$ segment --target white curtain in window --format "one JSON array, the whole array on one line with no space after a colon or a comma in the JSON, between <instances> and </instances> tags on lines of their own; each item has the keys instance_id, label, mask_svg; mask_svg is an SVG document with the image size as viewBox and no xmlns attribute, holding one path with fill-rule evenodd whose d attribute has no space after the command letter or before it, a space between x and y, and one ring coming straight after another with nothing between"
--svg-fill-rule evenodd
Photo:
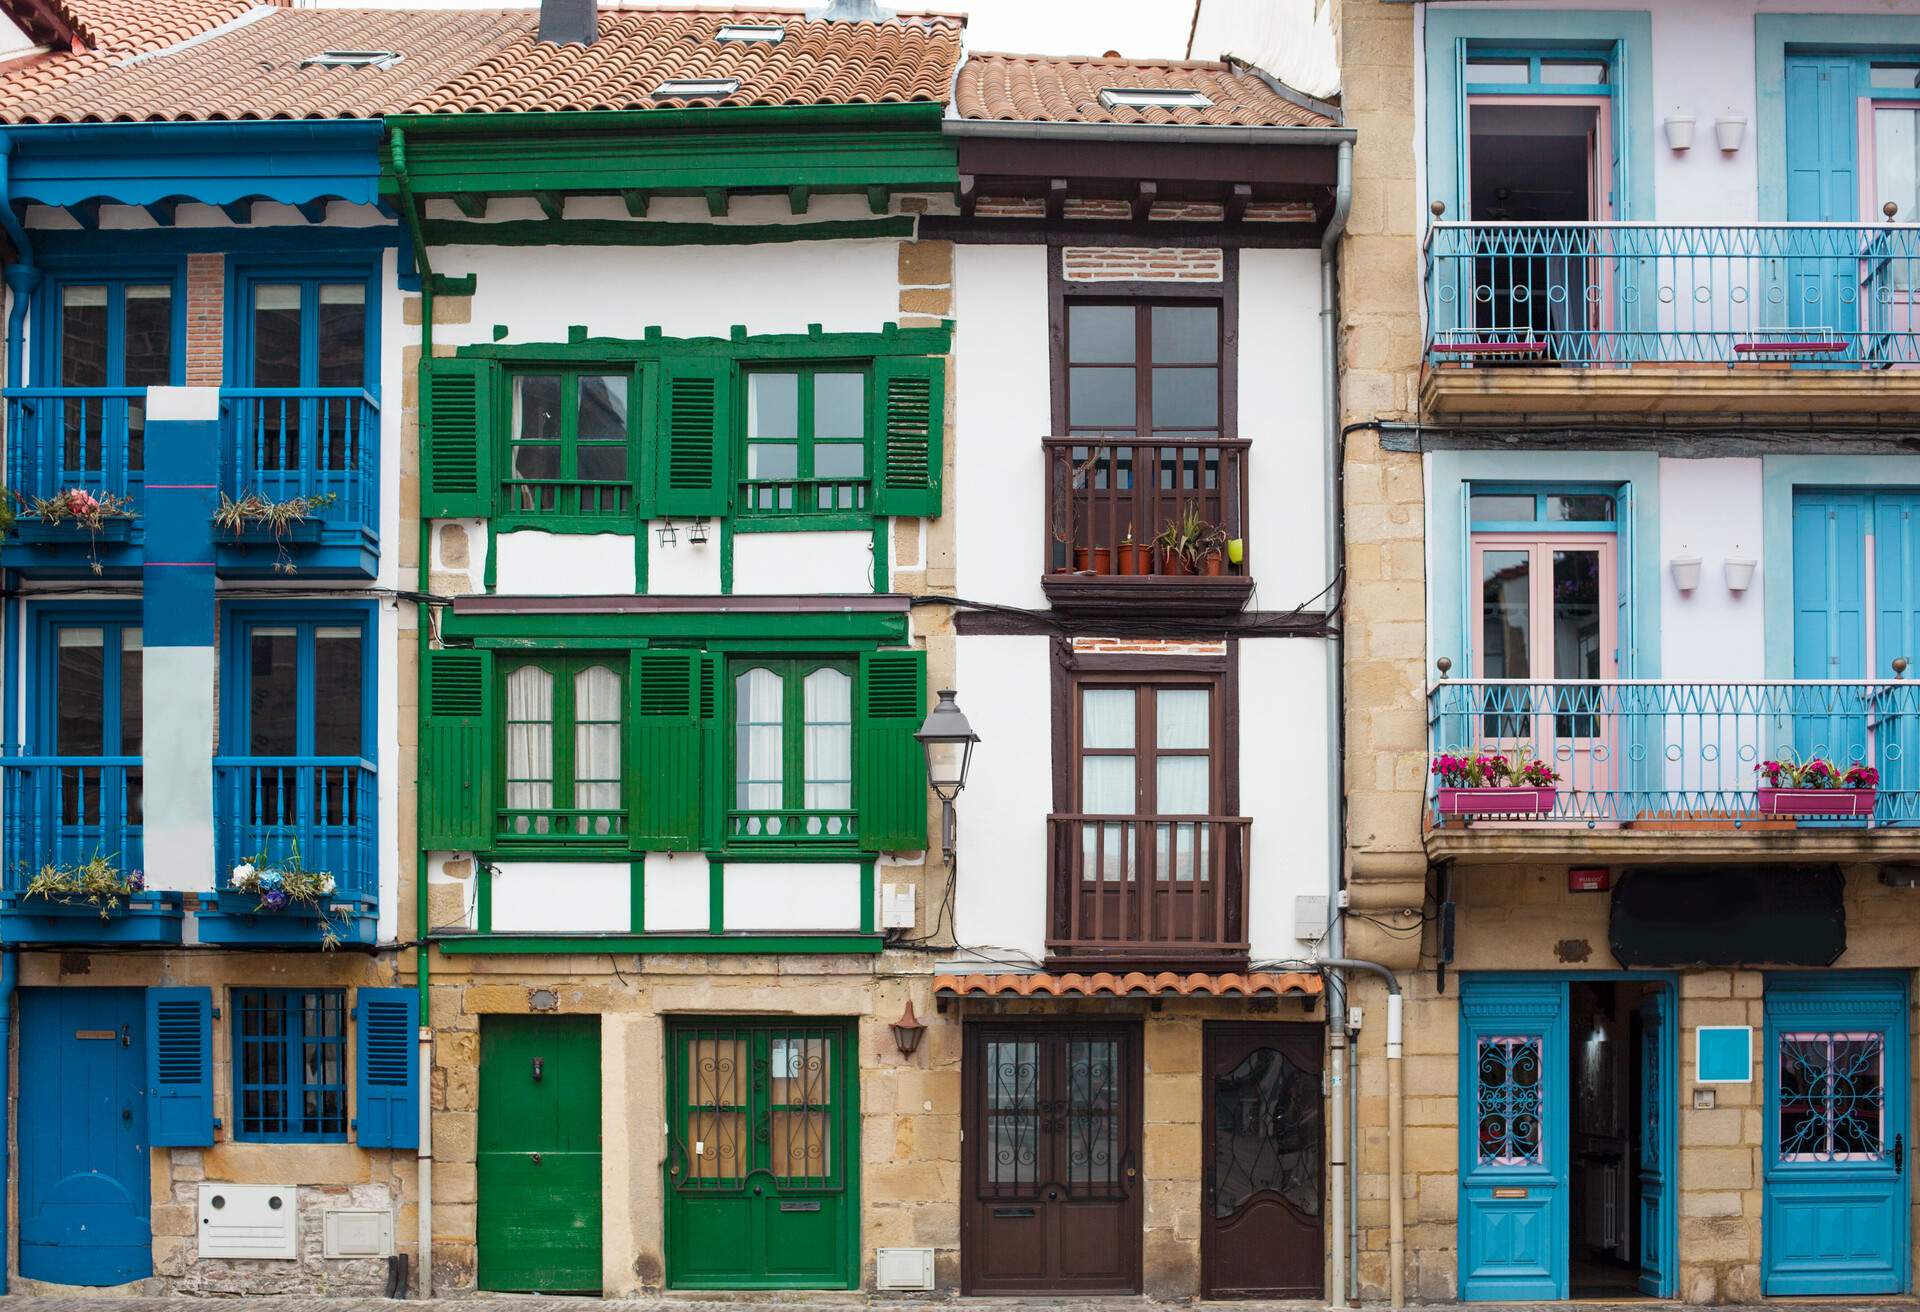
<instances>
[{"instance_id":1,"label":"white curtain in window","mask_svg":"<svg viewBox=\"0 0 1920 1312\"><path fill-rule=\"evenodd\" d=\"M1137 691L1126 688L1083 688L1081 738L1083 748L1126 753L1082 756L1081 801L1083 813L1132 815L1137 809L1136 709ZM1134 834L1127 825L1086 825L1082 831L1084 878L1114 881L1133 878Z\"/></svg>"},{"instance_id":2,"label":"white curtain in window","mask_svg":"<svg viewBox=\"0 0 1920 1312\"><path fill-rule=\"evenodd\" d=\"M736 732L736 806L743 810L777 810L783 806L782 746L783 742L783 678L768 669L754 667L738 675L735 682Z\"/></svg>"},{"instance_id":3,"label":"white curtain in window","mask_svg":"<svg viewBox=\"0 0 1920 1312\"><path fill-rule=\"evenodd\" d=\"M1155 728L1157 746L1162 752L1207 749L1210 745L1210 693L1203 689L1162 689L1156 693ZM1199 755L1157 755L1155 765L1156 812L1161 815L1204 815L1210 813L1210 757ZM1187 883L1204 874L1210 857L1210 833L1203 824L1175 822L1156 825L1156 877Z\"/></svg>"},{"instance_id":4,"label":"white curtain in window","mask_svg":"<svg viewBox=\"0 0 1920 1312\"><path fill-rule=\"evenodd\" d=\"M804 805L807 810L851 810L852 682L850 675L838 670L825 668L808 673L803 684L805 729L804 750Z\"/></svg>"},{"instance_id":5,"label":"white curtain in window","mask_svg":"<svg viewBox=\"0 0 1920 1312\"><path fill-rule=\"evenodd\" d=\"M621 760L620 750L621 680L610 668L594 665L575 674L574 686L575 751L574 755L575 809L616 811L620 808ZM601 817L594 832L608 833L607 820ZM586 832L587 819L581 818L581 832Z\"/></svg>"},{"instance_id":6,"label":"white curtain in window","mask_svg":"<svg viewBox=\"0 0 1920 1312\"><path fill-rule=\"evenodd\" d=\"M553 806L552 701L553 681L549 672L537 666L524 666L512 672L507 679L507 806L515 810L540 810Z\"/></svg>"}]
</instances>

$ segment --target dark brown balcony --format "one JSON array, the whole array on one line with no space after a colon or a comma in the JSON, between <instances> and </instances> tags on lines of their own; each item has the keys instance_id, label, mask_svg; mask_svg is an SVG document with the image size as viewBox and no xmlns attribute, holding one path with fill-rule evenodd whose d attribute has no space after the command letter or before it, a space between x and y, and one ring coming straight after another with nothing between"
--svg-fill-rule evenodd
<instances>
[{"instance_id":1,"label":"dark brown balcony","mask_svg":"<svg viewBox=\"0 0 1920 1312\"><path fill-rule=\"evenodd\" d=\"M1054 608L1096 615L1229 616L1243 609L1253 589L1247 531L1249 441L1237 439L1170 440L1080 436L1043 438L1047 495L1043 588ZM1197 523L1202 531L1186 550L1170 549L1169 539L1188 523Z\"/></svg>"},{"instance_id":2,"label":"dark brown balcony","mask_svg":"<svg viewBox=\"0 0 1920 1312\"><path fill-rule=\"evenodd\" d=\"M1249 953L1247 918L1251 820L1243 817L1057 814L1049 816L1048 963L1050 968L1210 969L1245 964Z\"/></svg>"}]
</instances>

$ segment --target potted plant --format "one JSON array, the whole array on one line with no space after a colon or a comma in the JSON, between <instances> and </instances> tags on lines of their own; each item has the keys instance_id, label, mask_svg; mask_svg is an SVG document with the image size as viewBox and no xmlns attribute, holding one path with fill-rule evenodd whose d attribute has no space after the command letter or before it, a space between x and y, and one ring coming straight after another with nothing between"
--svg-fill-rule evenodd
<instances>
[{"instance_id":1,"label":"potted plant","mask_svg":"<svg viewBox=\"0 0 1920 1312\"><path fill-rule=\"evenodd\" d=\"M1799 758L1789 751L1754 766L1758 778L1756 811L1761 815L1778 816L1832 817L1871 816L1877 798L1878 770L1874 767L1857 762L1844 770L1828 759L1819 757Z\"/></svg>"},{"instance_id":2,"label":"potted plant","mask_svg":"<svg viewBox=\"0 0 1920 1312\"><path fill-rule=\"evenodd\" d=\"M1437 785L1436 809L1440 815L1543 815L1552 812L1557 795L1558 773L1545 761L1527 758L1524 753L1518 761L1498 750L1484 747L1474 754L1438 753L1429 766Z\"/></svg>"},{"instance_id":3,"label":"potted plant","mask_svg":"<svg viewBox=\"0 0 1920 1312\"><path fill-rule=\"evenodd\" d=\"M1144 575L1153 573L1153 550L1146 544L1136 543L1130 522L1118 549L1118 572L1122 575Z\"/></svg>"},{"instance_id":4,"label":"potted plant","mask_svg":"<svg viewBox=\"0 0 1920 1312\"><path fill-rule=\"evenodd\" d=\"M1159 558L1161 573L1181 576L1193 574L1196 560L1196 546L1204 527L1197 504L1187 501L1176 516L1168 522L1154 540Z\"/></svg>"},{"instance_id":5,"label":"potted plant","mask_svg":"<svg viewBox=\"0 0 1920 1312\"><path fill-rule=\"evenodd\" d=\"M144 890L144 876L141 870L122 872L114 865L113 858L96 853L88 862L75 865L47 864L31 879L24 893L26 899L41 899L67 906L85 903L96 907L102 919L131 902L132 896Z\"/></svg>"},{"instance_id":6,"label":"potted plant","mask_svg":"<svg viewBox=\"0 0 1920 1312\"><path fill-rule=\"evenodd\" d=\"M285 545L290 537L304 536L308 526L316 534L321 526L315 514L338 499L335 493L293 497L275 502L256 492L246 492L236 500L223 491L213 518L216 526L238 539L250 532L266 532L276 546L275 572L289 575L298 571Z\"/></svg>"},{"instance_id":7,"label":"potted plant","mask_svg":"<svg viewBox=\"0 0 1920 1312\"><path fill-rule=\"evenodd\" d=\"M339 942L327 901L336 891L336 881L330 872L305 869L296 840L289 856L270 865L264 852L235 866L231 874L230 885L236 892L257 895L258 901L254 911L273 913L292 907L304 908L317 917L321 930L323 948L333 949Z\"/></svg>"},{"instance_id":8,"label":"potted plant","mask_svg":"<svg viewBox=\"0 0 1920 1312\"><path fill-rule=\"evenodd\" d=\"M72 488L44 498L13 493L13 498L28 515L49 526L74 525L86 531L90 539L89 559L92 572L97 576L104 572L97 555L98 542L102 534L118 527L118 521L130 522L133 516L133 504L130 498L106 492L95 494L80 488Z\"/></svg>"},{"instance_id":9,"label":"potted plant","mask_svg":"<svg viewBox=\"0 0 1920 1312\"><path fill-rule=\"evenodd\" d=\"M1203 524L1195 541L1196 573L1216 577L1224 575L1229 539L1225 529L1213 524Z\"/></svg>"},{"instance_id":10,"label":"potted plant","mask_svg":"<svg viewBox=\"0 0 1920 1312\"><path fill-rule=\"evenodd\" d=\"M1113 557L1112 548L1105 546L1077 546L1074 550L1075 572L1084 574L1109 575L1113 572Z\"/></svg>"}]
</instances>

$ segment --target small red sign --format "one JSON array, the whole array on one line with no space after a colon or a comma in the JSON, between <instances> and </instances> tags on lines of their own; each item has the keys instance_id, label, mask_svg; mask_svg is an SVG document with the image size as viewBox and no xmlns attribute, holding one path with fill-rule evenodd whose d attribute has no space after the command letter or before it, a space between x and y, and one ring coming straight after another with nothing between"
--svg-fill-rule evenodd
<instances>
[{"instance_id":1,"label":"small red sign","mask_svg":"<svg viewBox=\"0 0 1920 1312\"><path fill-rule=\"evenodd\" d=\"M1570 892L1585 892L1608 891L1610 887L1610 870L1606 868L1570 868L1568 872L1568 888Z\"/></svg>"}]
</instances>

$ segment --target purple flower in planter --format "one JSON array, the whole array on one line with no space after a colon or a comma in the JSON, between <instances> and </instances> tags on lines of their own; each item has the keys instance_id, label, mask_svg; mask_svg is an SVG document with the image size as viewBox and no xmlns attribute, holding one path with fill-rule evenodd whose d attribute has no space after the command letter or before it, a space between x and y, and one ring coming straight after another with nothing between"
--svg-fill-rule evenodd
<instances>
[{"instance_id":1,"label":"purple flower in planter","mask_svg":"<svg viewBox=\"0 0 1920 1312\"><path fill-rule=\"evenodd\" d=\"M268 890L263 894L262 901L263 905L271 910L280 910L286 906L288 899L284 891L276 888Z\"/></svg>"},{"instance_id":2,"label":"purple flower in planter","mask_svg":"<svg viewBox=\"0 0 1920 1312\"><path fill-rule=\"evenodd\" d=\"M144 890L144 871L136 868L128 877L129 892L140 892Z\"/></svg>"}]
</instances>

